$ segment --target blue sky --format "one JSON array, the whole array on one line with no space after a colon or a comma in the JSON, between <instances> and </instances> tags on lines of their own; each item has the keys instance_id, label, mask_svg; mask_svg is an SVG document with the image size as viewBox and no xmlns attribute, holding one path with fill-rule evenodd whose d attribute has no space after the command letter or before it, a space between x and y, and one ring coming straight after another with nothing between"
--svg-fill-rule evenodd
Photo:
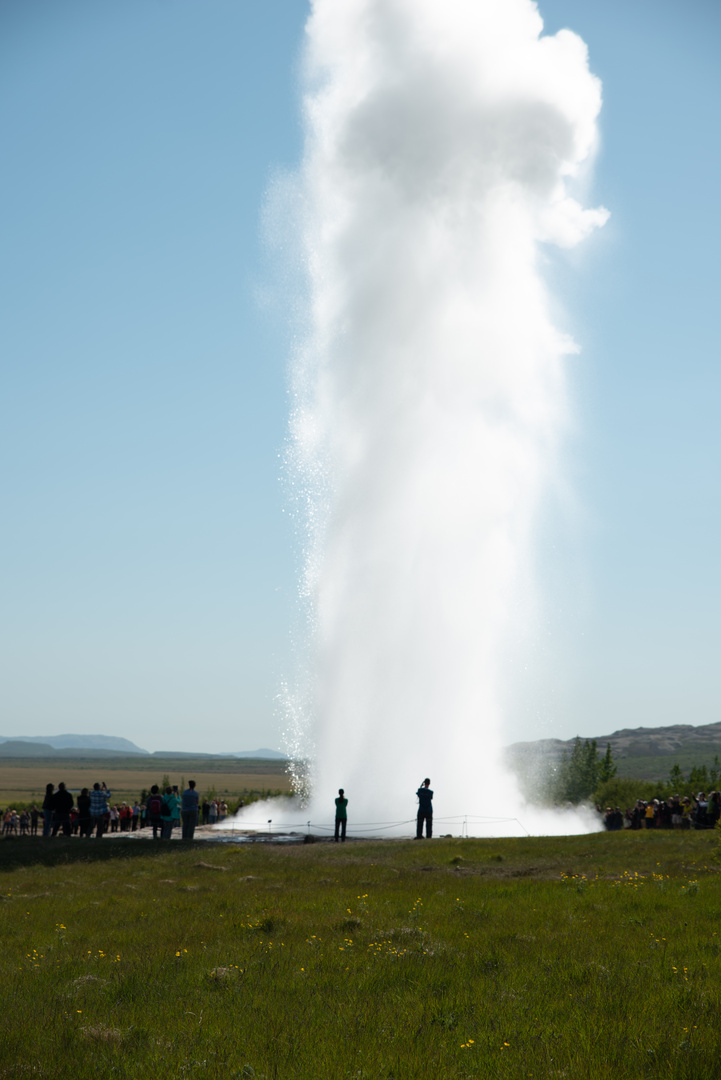
<instances>
[{"instance_id":1,"label":"blue sky","mask_svg":"<svg viewBox=\"0 0 721 1080\"><path fill-rule=\"evenodd\" d=\"M149 749L228 751L281 745L274 699L291 663L290 628L295 616L297 553L279 468L287 421L288 292L277 255L264 245L261 220L270 184L301 159L298 63L307 6L302 0L62 0L3 0L0 4L0 195L3 223L0 251L0 490L4 512L0 544L0 736L81 732L123 735ZM548 272L563 322L583 348L572 369L577 426L566 457L578 513L546 539L548 665L534 705L510 738L601 734L625 726L721 721L718 545L719 256L721 9L713 0L549 0L539 6L549 32L568 26L587 40L593 70L603 81L602 141L588 204L604 203L613 214L602 233L571 255L550 255Z\"/></svg>"}]
</instances>

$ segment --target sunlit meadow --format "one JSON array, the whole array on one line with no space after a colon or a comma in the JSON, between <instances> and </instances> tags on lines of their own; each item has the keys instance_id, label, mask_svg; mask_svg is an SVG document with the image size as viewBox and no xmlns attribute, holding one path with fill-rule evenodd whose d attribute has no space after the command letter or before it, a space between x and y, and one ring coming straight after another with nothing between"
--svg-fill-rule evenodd
<instances>
[{"instance_id":1,"label":"sunlit meadow","mask_svg":"<svg viewBox=\"0 0 721 1080\"><path fill-rule=\"evenodd\" d=\"M721 1052L719 993L721 886L714 834L614 833L553 839L395 841L304 845L154 844L8 839L0 844L0 907L3 923L0 1077L33 1077L296 1078L391 1080L437 1078L689 1078L712 1074Z\"/></svg>"}]
</instances>

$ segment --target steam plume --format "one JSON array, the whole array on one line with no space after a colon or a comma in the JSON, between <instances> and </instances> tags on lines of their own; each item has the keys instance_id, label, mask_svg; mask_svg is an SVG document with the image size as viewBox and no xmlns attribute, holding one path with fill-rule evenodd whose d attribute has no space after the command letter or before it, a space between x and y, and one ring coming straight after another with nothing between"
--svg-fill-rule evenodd
<instances>
[{"instance_id":1,"label":"steam plume","mask_svg":"<svg viewBox=\"0 0 721 1080\"><path fill-rule=\"evenodd\" d=\"M303 589L310 613L310 679L295 704L314 755L313 803L330 816L337 787L345 787L355 820L376 821L413 816L415 790L426 774L434 781L436 813L520 814L520 795L500 762L505 716L519 659L518 647L536 613L531 559L540 505L559 468L559 446L568 414L565 359L576 346L553 327L538 257L544 243L572 247L607 219L605 209L585 209L569 194L594 149L602 87L589 70L585 43L568 29L547 37L535 3L519 0L315 0L307 29L306 149L302 175L305 209L303 236L310 281L311 330L293 365L292 465L307 497L307 548Z\"/></svg>"}]
</instances>

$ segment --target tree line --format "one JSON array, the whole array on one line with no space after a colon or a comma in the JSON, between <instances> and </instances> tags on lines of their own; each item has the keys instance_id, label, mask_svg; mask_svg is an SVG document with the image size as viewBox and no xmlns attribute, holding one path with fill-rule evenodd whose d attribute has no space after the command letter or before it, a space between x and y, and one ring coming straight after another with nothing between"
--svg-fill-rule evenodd
<instances>
[{"instance_id":1,"label":"tree line","mask_svg":"<svg viewBox=\"0 0 721 1080\"><path fill-rule=\"evenodd\" d=\"M583 740L576 736L571 752L567 753L547 778L546 796L551 802L578 804L589 801L604 806L617 806L624 808L635 803L638 798L648 801L654 798L667 799L676 794L683 796L716 789L721 781L721 763L717 754L712 767L694 765L685 776L678 763L674 764L665 780L647 781L630 778L618 778L611 743L607 743L605 753L600 755L596 740Z\"/></svg>"}]
</instances>

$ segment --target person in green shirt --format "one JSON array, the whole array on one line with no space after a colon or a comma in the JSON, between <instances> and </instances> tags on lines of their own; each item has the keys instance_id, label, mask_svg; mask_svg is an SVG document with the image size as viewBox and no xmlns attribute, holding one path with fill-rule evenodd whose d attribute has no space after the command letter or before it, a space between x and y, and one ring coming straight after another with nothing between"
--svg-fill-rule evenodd
<instances>
[{"instance_id":1,"label":"person in green shirt","mask_svg":"<svg viewBox=\"0 0 721 1080\"><path fill-rule=\"evenodd\" d=\"M171 787L167 786L162 802L162 806L161 817L162 821L161 834L161 839L171 839L173 827L179 817L179 810L180 800Z\"/></svg>"},{"instance_id":2,"label":"person in green shirt","mask_svg":"<svg viewBox=\"0 0 721 1080\"><path fill-rule=\"evenodd\" d=\"M335 799L336 814L335 819L335 833L334 840L344 842L346 837L347 813L347 809L348 799L344 797L344 789L339 789L339 797Z\"/></svg>"}]
</instances>

